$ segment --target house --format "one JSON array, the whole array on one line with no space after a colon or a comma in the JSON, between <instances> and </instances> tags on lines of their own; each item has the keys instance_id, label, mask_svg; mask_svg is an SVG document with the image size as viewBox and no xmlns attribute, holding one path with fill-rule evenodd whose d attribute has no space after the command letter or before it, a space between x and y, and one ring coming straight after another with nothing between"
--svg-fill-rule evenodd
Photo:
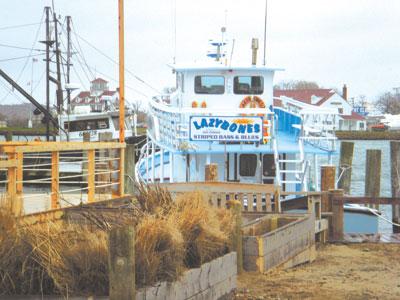
<instances>
[{"instance_id":1,"label":"house","mask_svg":"<svg viewBox=\"0 0 400 300\"><path fill-rule=\"evenodd\" d=\"M285 90L274 90L274 106L282 107L293 113L299 114L306 111L309 113L309 120L305 120L305 124L313 127L314 123L321 123L332 131L337 130L366 130L366 122L364 117L354 112L352 107L347 100L347 88L344 84L342 95L332 89L307 89ZM326 110L326 117L317 120L312 114L313 110L319 113Z\"/></svg>"},{"instance_id":2,"label":"house","mask_svg":"<svg viewBox=\"0 0 400 300\"><path fill-rule=\"evenodd\" d=\"M95 78L91 83L90 91L82 91L75 97L71 101L71 107L73 111L75 107L89 106L91 112L100 112L106 110L108 110L111 105L118 103L119 95L118 89L115 91L110 91L108 86L108 82L101 78Z\"/></svg>"},{"instance_id":3,"label":"house","mask_svg":"<svg viewBox=\"0 0 400 300\"><path fill-rule=\"evenodd\" d=\"M0 120L0 128L3 128L7 127L7 121L5 120Z\"/></svg>"}]
</instances>

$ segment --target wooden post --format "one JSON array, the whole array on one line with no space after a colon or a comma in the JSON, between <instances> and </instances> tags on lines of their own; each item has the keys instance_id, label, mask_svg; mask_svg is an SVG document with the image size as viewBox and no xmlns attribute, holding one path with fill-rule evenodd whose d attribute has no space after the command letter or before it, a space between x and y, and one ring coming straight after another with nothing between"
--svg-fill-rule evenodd
<instances>
[{"instance_id":1,"label":"wooden post","mask_svg":"<svg viewBox=\"0 0 400 300\"><path fill-rule=\"evenodd\" d=\"M321 190L322 192L326 192L330 190L335 188L335 166L329 165L325 165L327 166L321 166ZM321 202L321 208L322 212L327 212L331 211L330 203L329 202L327 193L322 193Z\"/></svg>"},{"instance_id":2,"label":"wooden post","mask_svg":"<svg viewBox=\"0 0 400 300\"><path fill-rule=\"evenodd\" d=\"M344 210L343 206L344 202L340 199L335 199L333 198L343 197L344 193L343 190L329 190L329 201L332 207L332 221L329 225L329 241L339 241L343 240L344 228Z\"/></svg>"},{"instance_id":3,"label":"wooden post","mask_svg":"<svg viewBox=\"0 0 400 300\"><path fill-rule=\"evenodd\" d=\"M276 213L280 213L281 211L280 194L280 190L277 186L277 188L275 188L274 195L274 212Z\"/></svg>"},{"instance_id":4,"label":"wooden post","mask_svg":"<svg viewBox=\"0 0 400 300\"><path fill-rule=\"evenodd\" d=\"M396 141L391 141L390 144L391 169L391 191L392 197L396 197L396 198L400 197L400 183L399 185L400 179L400 142ZM400 205L392 205L392 222L399 224L400 222ZM393 226L393 233L400 233L400 227L396 226Z\"/></svg>"},{"instance_id":5,"label":"wooden post","mask_svg":"<svg viewBox=\"0 0 400 300\"><path fill-rule=\"evenodd\" d=\"M87 156L88 162L87 167L88 165L88 173L87 177L88 185L88 203L94 202L95 200L95 151L96 150L92 149L87 151Z\"/></svg>"},{"instance_id":6,"label":"wooden post","mask_svg":"<svg viewBox=\"0 0 400 300\"><path fill-rule=\"evenodd\" d=\"M12 166L14 167L9 167L7 173L7 181L8 179L7 188L7 192L12 213L15 216L20 216L22 212L21 213L20 207L18 203L17 190L16 186L17 186L16 182L17 178L17 167ZM10 153L9 152L8 157L9 160L13 160L17 157L16 153Z\"/></svg>"},{"instance_id":7,"label":"wooden post","mask_svg":"<svg viewBox=\"0 0 400 300\"><path fill-rule=\"evenodd\" d=\"M205 180L206 182L211 181L218 181L218 164L212 163L205 165Z\"/></svg>"},{"instance_id":8,"label":"wooden post","mask_svg":"<svg viewBox=\"0 0 400 300\"><path fill-rule=\"evenodd\" d=\"M5 140L9 142L11 142L13 139L13 133L11 131L7 131L7 133L5 135Z\"/></svg>"},{"instance_id":9,"label":"wooden post","mask_svg":"<svg viewBox=\"0 0 400 300\"><path fill-rule=\"evenodd\" d=\"M120 197L124 195L125 189L125 148L120 148L119 151L119 191L119 195Z\"/></svg>"},{"instance_id":10,"label":"wooden post","mask_svg":"<svg viewBox=\"0 0 400 300\"><path fill-rule=\"evenodd\" d=\"M84 132L83 135L83 142L90 142L90 132Z\"/></svg>"},{"instance_id":11,"label":"wooden post","mask_svg":"<svg viewBox=\"0 0 400 300\"><path fill-rule=\"evenodd\" d=\"M229 209L231 209L234 215L235 221L234 233L232 235L232 247L235 252L236 250L237 256L237 272L240 273L243 271L243 252L242 229L242 206L240 201L234 200L229 200L228 203Z\"/></svg>"},{"instance_id":12,"label":"wooden post","mask_svg":"<svg viewBox=\"0 0 400 300\"><path fill-rule=\"evenodd\" d=\"M55 209L60 207L59 198L59 153L58 151L54 151L52 152L51 153L51 164L52 162L51 171L51 209Z\"/></svg>"},{"instance_id":13,"label":"wooden post","mask_svg":"<svg viewBox=\"0 0 400 300\"><path fill-rule=\"evenodd\" d=\"M133 144L128 144L126 145L125 156L125 169L127 180L125 186L125 194L128 194L133 195L134 191L134 185L135 163L135 145Z\"/></svg>"},{"instance_id":14,"label":"wooden post","mask_svg":"<svg viewBox=\"0 0 400 300\"><path fill-rule=\"evenodd\" d=\"M380 193L380 188L381 166L381 150L367 150L366 155L365 183L365 195L369 197L379 197ZM379 204L372 207L379 209Z\"/></svg>"},{"instance_id":15,"label":"wooden post","mask_svg":"<svg viewBox=\"0 0 400 300\"><path fill-rule=\"evenodd\" d=\"M135 243L134 230L133 226L127 226L123 227L118 227L112 228L109 234L109 254L108 258L109 270L109 296L110 300L130 300L135 299L136 294L135 285Z\"/></svg>"},{"instance_id":16,"label":"wooden post","mask_svg":"<svg viewBox=\"0 0 400 300\"><path fill-rule=\"evenodd\" d=\"M339 180L338 184L338 188L343 189L345 194L350 194L351 181L351 177L352 169L351 169L354 150L354 143L352 142L348 142L342 141L341 144L340 154L339 173L339 177L341 173L342 174Z\"/></svg>"},{"instance_id":17,"label":"wooden post","mask_svg":"<svg viewBox=\"0 0 400 300\"><path fill-rule=\"evenodd\" d=\"M17 215L23 215L23 158L24 156L22 152L17 152L19 153L16 153L17 162L16 175L16 197L14 203L15 213L16 211Z\"/></svg>"}]
</instances>

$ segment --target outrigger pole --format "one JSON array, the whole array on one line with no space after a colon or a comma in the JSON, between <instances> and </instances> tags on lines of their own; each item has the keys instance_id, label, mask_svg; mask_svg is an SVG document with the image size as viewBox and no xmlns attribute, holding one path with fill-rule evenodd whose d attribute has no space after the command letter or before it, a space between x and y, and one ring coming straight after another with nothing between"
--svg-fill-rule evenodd
<instances>
[{"instance_id":1,"label":"outrigger pole","mask_svg":"<svg viewBox=\"0 0 400 300\"><path fill-rule=\"evenodd\" d=\"M119 141L124 144L125 138L125 94L124 87L125 82L124 73L124 4L123 0L118 0L119 20Z\"/></svg>"}]
</instances>

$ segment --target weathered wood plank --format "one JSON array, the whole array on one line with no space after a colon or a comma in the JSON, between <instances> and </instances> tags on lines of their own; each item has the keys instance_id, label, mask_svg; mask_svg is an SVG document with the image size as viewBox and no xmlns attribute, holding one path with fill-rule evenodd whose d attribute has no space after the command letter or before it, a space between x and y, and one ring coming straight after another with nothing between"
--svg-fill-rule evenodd
<instances>
[{"instance_id":1,"label":"weathered wood plank","mask_svg":"<svg viewBox=\"0 0 400 300\"><path fill-rule=\"evenodd\" d=\"M188 183L175 183L171 184L167 183L159 185L162 187L175 192L189 192L195 190L200 190L206 192L219 192L242 193L250 193L248 192L257 193L268 193L273 194L275 190L274 184L246 184L242 183L222 182L206 182L208 183L200 182L192 182Z\"/></svg>"},{"instance_id":2,"label":"weathered wood plank","mask_svg":"<svg viewBox=\"0 0 400 300\"><path fill-rule=\"evenodd\" d=\"M17 167L17 165L18 163L16 159L10 159L8 160L0 160L0 167L1 169L6 168Z\"/></svg>"},{"instance_id":3,"label":"weathered wood plank","mask_svg":"<svg viewBox=\"0 0 400 300\"><path fill-rule=\"evenodd\" d=\"M119 149L127 147L125 143L105 142L51 142L50 142L35 142L34 144L22 145L2 145L1 147L5 153L17 152L30 153L41 152L64 151L82 150L105 149Z\"/></svg>"},{"instance_id":4,"label":"weathered wood plank","mask_svg":"<svg viewBox=\"0 0 400 300\"><path fill-rule=\"evenodd\" d=\"M257 193L256 196L256 210L257 212L261 212L263 211L262 200L262 195L261 193ZM269 195L268 193L267 195Z\"/></svg>"}]
</instances>

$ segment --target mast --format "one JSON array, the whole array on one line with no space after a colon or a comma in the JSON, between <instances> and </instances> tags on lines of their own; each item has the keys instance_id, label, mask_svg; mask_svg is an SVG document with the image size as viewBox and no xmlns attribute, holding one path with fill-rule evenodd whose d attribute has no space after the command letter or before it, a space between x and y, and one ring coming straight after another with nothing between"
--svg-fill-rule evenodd
<instances>
[{"instance_id":1,"label":"mast","mask_svg":"<svg viewBox=\"0 0 400 300\"><path fill-rule=\"evenodd\" d=\"M125 100L124 81L125 81L124 76L124 4L123 0L118 0L119 18L119 141L124 144L125 138L125 108L124 104Z\"/></svg>"},{"instance_id":2,"label":"mast","mask_svg":"<svg viewBox=\"0 0 400 300\"><path fill-rule=\"evenodd\" d=\"M265 0L265 11L264 28L264 44L263 47L264 45L263 53L264 51L263 64L265 67L266 63L266 39L267 23L267 6L268 0Z\"/></svg>"},{"instance_id":3,"label":"mast","mask_svg":"<svg viewBox=\"0 0 400 300\"><path fill-rule=\"evenodd\" d=\"M49 24L50 20L49 16L50 12L50 7L45 7L46 15L46 37L45 41L46 47L46 109L49 113L50 109L50 52L50 47L49 28ZM49 141L50 131L50 126L49 121L50 121L47 117L46 120L46 141Z\"/></svg>"},{"instance_id":4,"label":"mast","mask_svg":"<svg viewBox=\"0 0 400 300\"><path fill-rule=\"evenodd\" d=\"M56 58L57 78L57 83L56 81L57 87L56 97L57 99L57 110L58 114L61 114L63 110L63 94L61 82L61 72L60 57L60 53L58 39L58 22L55 11L54 13L53 11L53 18L55 29L55 48Z\"/></svg>"},{"instance_id":5,"label":"mast","mask_svg":"<svg viewBox=\"0 0 400 300\"><path fill-rule=\"evenodd\" d=\"M66 18L67 24L67 83L70 84L70 76L71 56L71 16L67 16ZM68 87L67 92L67 110L69 113L70 108L71 96L71 91Z\"/></svg>"}]
</instances>

